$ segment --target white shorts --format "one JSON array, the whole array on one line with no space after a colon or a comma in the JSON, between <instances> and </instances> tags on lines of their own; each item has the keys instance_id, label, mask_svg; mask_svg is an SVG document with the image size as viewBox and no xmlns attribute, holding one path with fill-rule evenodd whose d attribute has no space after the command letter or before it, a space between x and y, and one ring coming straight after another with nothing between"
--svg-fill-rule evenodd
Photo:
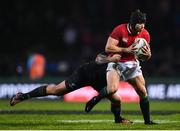
<instances>
[{"instance_id":1,"label":"white shorts","mask_svg":"<svg viewBox=\"0 0 180 131\"><path fill-rule=\"evenodd\" d=\"M140 67L139 62L140 61L129 61L127 62L116 62L118 63L111 62L109 63L107 68L106 71L114 70L115 69L118 73L120 75L120 79L126 81L126 80L134 78L134 77L142 75L141 65Z\"/></svg>"}]
</instances>

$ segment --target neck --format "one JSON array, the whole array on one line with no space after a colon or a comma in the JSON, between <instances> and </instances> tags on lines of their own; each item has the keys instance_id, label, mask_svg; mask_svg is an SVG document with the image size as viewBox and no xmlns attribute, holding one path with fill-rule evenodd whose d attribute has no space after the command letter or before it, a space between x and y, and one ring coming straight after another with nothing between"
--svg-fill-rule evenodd
<instances>
[{"instance_id":1,"label":"neck","mask_svg":"<svg viewBox=\"0 0 180 131\"><path fill-rule=\"evenodd\" d=\"M138 32L129 24L128 28L129 27L130 34L135 35L139 33L140 32Z\"/></svg>"}]
</instances>

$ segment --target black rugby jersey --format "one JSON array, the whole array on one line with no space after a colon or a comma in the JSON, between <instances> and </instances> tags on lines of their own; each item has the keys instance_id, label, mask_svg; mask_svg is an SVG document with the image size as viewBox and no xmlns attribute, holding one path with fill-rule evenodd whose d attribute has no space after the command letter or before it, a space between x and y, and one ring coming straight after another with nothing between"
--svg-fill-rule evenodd
<instances>
[{"instance_id":1,"label":"black rugby jersey","mask_svg":"<svg viewBox=\"0 0 180 131\"><path fill-rule=\"evenodd\" d=\"M86 63L82 65L75 71L74 71L72 75L65 80L66 86L70 91L75 90L85 86L91 86L96 90L98 91L105 87L107 85L106 78L106 73L107 63L105 64L99 64L94 61L93 61Z\"/></svg>"}]
</instances>

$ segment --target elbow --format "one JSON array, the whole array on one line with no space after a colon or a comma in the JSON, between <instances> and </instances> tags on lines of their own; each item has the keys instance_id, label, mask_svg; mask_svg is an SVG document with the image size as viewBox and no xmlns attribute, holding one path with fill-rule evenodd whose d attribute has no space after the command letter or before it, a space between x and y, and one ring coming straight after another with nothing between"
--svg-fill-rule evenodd
<instances>
[{"instance_id":1,"label":"elbow","mask_svg":"<svg viewBox=\"0 0 180 131\"><path fill-rule=\"evenodd\" d=\"M107 53L111 52L111 50L109 46L106 46L105 49L106 54Z\"/></svg>"}]
</instances>

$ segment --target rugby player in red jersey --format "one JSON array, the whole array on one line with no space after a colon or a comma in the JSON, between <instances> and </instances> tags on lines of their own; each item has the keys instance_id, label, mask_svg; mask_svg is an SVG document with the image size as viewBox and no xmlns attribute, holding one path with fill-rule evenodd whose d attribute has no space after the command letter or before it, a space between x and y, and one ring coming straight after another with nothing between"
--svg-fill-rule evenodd
<instances>
[{"instance_id":1,"label":"rugby player in red jersey","mask_svg":"<svg viewBox=\"0 0 180 131\"><path fill-rule=\"evenodd\" d=\"M118 63L112 62L109 63L107 69L107 86L106 90L97 96L94 97L86 104L85 111L88 112L104 97L110 94L114 94L118 89L119 85L119 80L127 81L129 83L133 86L140 98L140 106L143 116L145 125L146 124L155 124L150 118L149 100L148 97L147 91L145 87L145 82L141 69L141 65L140 67L139 62L135 57L134 53L135 47L134 49L133 42L134 44L136 38L143 38L147 41L148 45L143 47L143 58L144 60L148 60L151 56L151 52L149 42L150 44L150 36L148 32L145 28L146 18L146 14L141 12L140 10L135 10L137 11L132 12L130 18L129 23L121 24L114 28L107 41L106 48L105 46L105 51L108 53L117 53L121 54L121 58Z\"/></svg>"}]
</instances>

